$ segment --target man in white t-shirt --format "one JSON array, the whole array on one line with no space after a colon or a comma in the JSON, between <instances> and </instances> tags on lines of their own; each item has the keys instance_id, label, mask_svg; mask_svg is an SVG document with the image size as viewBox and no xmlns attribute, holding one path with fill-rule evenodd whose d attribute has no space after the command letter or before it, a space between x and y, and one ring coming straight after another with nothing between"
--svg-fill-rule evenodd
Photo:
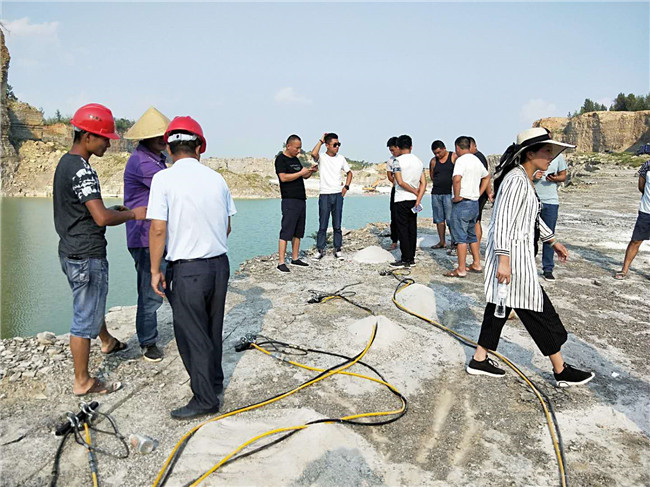
<instances>
[{"instance_id":1,"label":"man in white t-shirt","mask_svg":"<svg viewBox=\"0 0 650 487\"><path fill-rule=\"evenodd\" d=\"M394 206L398 239L400 244L401 258L389 265L398 268L408 268L415 265L414 257L416 249L417 233L417 214L422 208L420 203L426 190L426 179L422 162L419 158L411 153L412 147L412 138L407 135L401 135L396 142L401 154L393 163L393 171L396 184L395 189Z\"/></svg>"},{"instance_id":2,"label":"man in white t-shirt","mask_svg":"<svg viewBox=\"0 0 650 487\"><path fill-rule=\"evenodd\" d=\"M650 240L650 160L644 163L638 172L638 189L642 194L638 215L631 239L626 250L623 266L621 270L614 275L616 279L625 279L633 260L636 256L643 241Z\"/></svg>"},{"instance_id":3,"label":"man in white t-shirt","mask_svg":"<svg viewBox=\"0 0 650 487\"><path fill-rule=\"evenodd\" d=\"M319 228L317 236L317 252L315 259L320 260L325 256L326 237L330 214L332 215L334 256L342 261L343 257L341 252L342 240L341 224L342 220L343 198L349 189L353 174L345 158L338 153L341 144L336 133L325 133L315 146L311 153L313 160L318 163L320 179L319 214ZM342 185L342 172L346 172L346 183ZM326 152L320 155L320 150L323 143L326 147Z\"/></svg>"},{"instance_id":4,"label":"man in white t-shirt","mask_svg":"<svg viewBox=\"0 0 650 487\"><path fill-rule=\"evenodd\" d=\"M455 144L456 153L458 157L455 164L452 181L453 195L452 201L451 224L452 237L457 244L458 268L443 275L450 277L465 277L468 270L472 272L483 272L480 262L479 243L476 235L475 226L479 213L479 196L486 191L490 179L489 174L480 159L470 152L470 137L462 136L456 139ZM467 269L466 262L468 244L473 258L473 263Z\"/></svg>"}]
</instances>

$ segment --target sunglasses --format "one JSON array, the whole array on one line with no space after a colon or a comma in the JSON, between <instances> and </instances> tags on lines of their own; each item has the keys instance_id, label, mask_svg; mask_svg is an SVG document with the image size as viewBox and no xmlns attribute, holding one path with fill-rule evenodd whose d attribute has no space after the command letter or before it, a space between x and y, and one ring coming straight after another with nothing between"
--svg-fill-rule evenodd
<instances>
[{"instance_id":1,"label":"sunglasses","mask_svg":"<svg viewBox=\"0 0 650 487\"><path fill-rule=\"evenodd\" d=\"M333 147L340 147L341 145L341 143L339 142L335 143L334 142Z\"/></svg>"}]
</instances>

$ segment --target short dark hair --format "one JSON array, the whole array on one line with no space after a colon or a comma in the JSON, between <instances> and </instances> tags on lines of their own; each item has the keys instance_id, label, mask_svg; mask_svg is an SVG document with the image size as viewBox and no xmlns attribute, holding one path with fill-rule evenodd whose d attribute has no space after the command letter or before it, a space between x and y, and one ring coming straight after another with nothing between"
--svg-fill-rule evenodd
<instances>
[{"instance_id":1,"label":"short dark hair","mask_svg":"<svg viewBox=\"0 0 650 487\"><path fill-rule=\"evenodd\" d=\"M73 132L73 143L80 143L82 138L87 132L83 130L76 130L76 128Z\"/></svg>"},{"instance_id":2,"label":"short dark hair","mask_svg":"<svg viewBox=\"0 0 650 487\"><path fill-rule=\"evenodd\" d=\"M301 141L301 139L298 135L294 134L291 134L287 139L285 145L287 146L292 142L298 140L296 141Z\"/></svg>"},{"instance_id":3,"label":"short dark hair","mask_svg":"<svg viewBox=\"0 0 650 487\"><path fill-rule=\"evenodd\" d=\"M412 138L408 135L400 135L398 138L397 142L397 146L401 149L408 149L412 148Z\"/></svg>"},{"instance_id":4,"label":"short dark hair","mask_svg":"<svg viewBox=\"0 0 650 487\"><path fill-rule=\"evenodd\" d=\"M178 141L174 141L168 144L172 155L183 154L189 154L194 155L196 151L196 148L201 146L202 142L201 138L197 136L196 140ZM167 135L172 135L178 133L193 135L197 135L186 131L178 130L172 132Z\"/></svg>"},{"instance_id":5,"label":"short dark hair","mask_svg":"<svg viewBox=\"0 0 650 487\"><path fill-rule=\"evenodd\" d=\"M329 133L325 135L324 140L326 144L329 144L333 139L337 139L339 138L337 134L335 133Z\"/></svg>"},{"instance_id":6,"label":"short dark hair","mask_svg":"<svg viewBox=\"0 0 650 487\"><path fill-rule=\"evenodd\" d=\"M436 150L437 149L446 149L445 143L440 140L434 140L436 141L432 142L431 147L432 152Z\"/></svg>"},{"instance_id":7,"label":"short dark hair","mask_svg":"<svg viewBox=\"0 0 650 487\"><path fill-rule=\"evenodd\" d=\"M465 150L469 150L470 146L470 138L467 136L459 136L455 141L455 146L461 149Z\"/></svg>"},{"instance_id":8,"label":"short dark hair","mask_svg":"<svg viewBox=\"0 0 650 487\"><path fill-rule=\"evenodd\" d=\"M397 147L398 141L398 137L394 136L392 137L390 137L387 142L387 147Z\"/></svg>"},{"instance_id":9,"label":"short dark hair","mask_svg":"<svg viewBox=\"0 0 650 487\"><path fill-rule=\"evenodd\" d=\"M469 136L466 137L469 139L470 143L474 143L472 144L476 145L476 141L473 137Z\"/></svg>"}]
</instances>

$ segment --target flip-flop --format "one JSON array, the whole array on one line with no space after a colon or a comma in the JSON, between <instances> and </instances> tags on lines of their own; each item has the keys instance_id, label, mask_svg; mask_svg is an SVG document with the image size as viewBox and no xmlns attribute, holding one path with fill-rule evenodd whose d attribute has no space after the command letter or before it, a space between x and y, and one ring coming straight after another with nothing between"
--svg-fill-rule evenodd
<instances>
[{"instance_id":1,"label":"flip-flop","mask_svg":"<svg viewBox=\"0 0 650 487\"><path fill-rule=\"evenodd\" d=\"M103 394L101 395L109 394L121 389L122 386L121 382L117 382L105 383L98 378L94 378L93 384L86 392L82 393L73 393L78 397L87 395L88 394Z\"/></svg>"},{"instance_id":2,"label":"flip-flop","mask_svg":"<svg viewBox=\"0 0 650 487\"><path fill-rule=\"evenodd\" d=\"M437 244L432 246L431 248L434 249L441 249L446 248L446 246L440 243Z\"/></svg>"},{"instance_id":3,"label":"flip-flop","mask_svg":"<svg viewBox=\"0 0 650 487\"><path fill-rule=\"evenodd\" d=\"M462 275L460 274L455 270L443 274L443 276L447 277L458 278L465 278L466 276L467 275Z\"/></svg>"},{"instance_id":4,"label":"flip-flop","mask_svg":"<svg viewBox=\"0 0 650 487\"><path fill-rule=\"evenodd\" d=\"M110 355L124 350L128 348L128 346L126 343L122 342L117 339L114 340L116 340L116 344L114 346L110 351L106 352L101 352L105 355Z\"/></svg>"},{"instance_id":5,"label":"flip-flop","mask_svg":"<svg viewBox=\"0 0 650 487\"><path fill-rule=\"evenodd\" d=\"M616 273L613 277L618 280L622 280L627 278L627 273L617 272Z\"/></svg>"},{"instance_id":6,"label":"flip-flop","mask_svg":"<svg viewBox=\"0 0 650 487\"><path fill-rule=\"evenodd\" d=\"M479 270L475 269L471 267L468 267L468 271L473 273L477 273L481 274L483 271L483 269Z\"/></svg>"}]
</instances>

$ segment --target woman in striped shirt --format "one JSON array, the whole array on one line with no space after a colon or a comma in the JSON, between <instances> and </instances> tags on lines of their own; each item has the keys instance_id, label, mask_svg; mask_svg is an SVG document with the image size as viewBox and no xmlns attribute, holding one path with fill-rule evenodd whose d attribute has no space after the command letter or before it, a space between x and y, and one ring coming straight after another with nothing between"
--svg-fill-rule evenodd
<instances>
[{"instance_id":1,"label":"woman in striped shirt","mask_svg":"<svg viewBox=\"0 0 650 487\"><path fill-rule=\"evenodd\" d=\"M585 372L564 363L560 350L567 338L567 333L551 302L539 283L535 260L537 240L551 244L560 261L565 261L569 255L567 249L555 239L554 234L540 218L541 204L533 186L533 175L538 171L546 171L554 158L571 145L552 140L548 131L543 128L532 128L517 135L517 143L510 146L502 157L497 172L501 172L495 181L496 200L488 234L485 271L485 289L487 301L477 349L467 368L467 372L474 375L504 376L506 371L497 367L495 362L488 358L488 350L496 350L502 329L511 310L515 311L542 353L551 359L557 387L588 383L595 375L591 372ZM498 291L501 286L507 286L507 294L505 298L505 316L501 318L495 316Z\"/></svg>"}]
</instances>

